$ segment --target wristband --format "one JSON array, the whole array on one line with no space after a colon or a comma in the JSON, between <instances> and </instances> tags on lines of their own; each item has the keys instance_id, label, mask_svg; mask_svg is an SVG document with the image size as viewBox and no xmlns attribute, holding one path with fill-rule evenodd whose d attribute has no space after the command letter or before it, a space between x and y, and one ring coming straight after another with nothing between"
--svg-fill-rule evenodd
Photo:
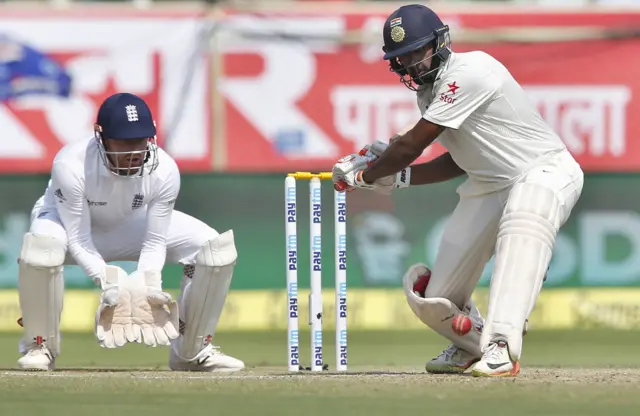
<instances>
[{"instance_id":1,"label":"wristband","mask_svg":"<svg viewBox=\"0 0 640 416\"><path fill-rule=\"evenodd\" d=\"M370 184L364 181L363 176L363 174L364 170L359 170L354 176L354 185L357 187L361 188L372 189L374 188L374 184Z\"/></svg>"},{"instance_id":2,"label":"wristband","mask_svg":"<svg viewBox=\"0 0 640 416\"><path fill-rule=\"evenodd\" d=\"M396 188L406 188L410 186L411 182L411 167L408 167L404 169L397 173L396 178Z\"/></svg>"}]
</instances>

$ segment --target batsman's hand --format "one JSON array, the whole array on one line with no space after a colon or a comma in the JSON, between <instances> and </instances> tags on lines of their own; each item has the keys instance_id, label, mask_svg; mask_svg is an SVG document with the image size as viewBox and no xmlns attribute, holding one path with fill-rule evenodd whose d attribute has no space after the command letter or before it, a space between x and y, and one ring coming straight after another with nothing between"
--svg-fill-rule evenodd
<instances>
[{"instance_id":1,"label":"batsman's hand","mask_svg":"<svg viewBox=\"0 0 640 416\"><path fill-rule=\"evenodd\" d=\"M378 179L372 184L365 183L362 179L362 173L364 169L374 163L388 148L389 144L381 141L377 141L373 143L365 146L359 153L348 155L340 159L333 169L333 180L335 189L339 191L350 191L357 188L369 189L381 194L390 195L395 189L409 186L410 174L410 168L407 168L399 173Z\"/></svg>"},{"instance_id":2,"label":"batsman's hand","mask_svg":"<svg viewBox=\"0 0 640 416\"><path fill-rule=\"evenodd\" d=\"M367 152L364 154L376 156L375 157L376 159L380 157L386 150L388 148L389 144L379 140L367 145L362 149Z\"/></svg>"},{"instance_id":3,"label":"batsman's hand","mask_svg":"<svg viewBox=\"0 0 640 416\"><path fill-rule=\"evenodd\" d=\"M380 141L376 141L363 147L358 153L350 154L341 158L334 166L332 171L333 175L334 188L339 191L343 192L347 192L359 187L367 189L374 189L373 185L367 184L358 177L358 173L370 165L383 154L389 144Z\"/></svg>"},{"instance_id":4,"label":"batsman's hand","mask_svg":"<svg viewBox=\"0 0 640 416\"><path fill-rule=\"evenodd\" d=\"M360 153L356 153L345 156L339 159L332 169L332 179L334 183L334 187L337 191L346 192L353 190L357 187L368 188L372 186L363 182L361 178L362 170L371 164L377 157L371 154L367 155L364 149Z\"/></svg>"},{"instance_id":5,"label":"batsman's hand","mask_svg":"<svg viewBox=\"0 0 640 416\"><path fill-rule=\"evenodd\" d=\"M117 297L115 304L109 297L101 296L101 301L96 314L95 335L100 346L107 348L114 348L121 347L129 342L144 343L148 346L169 346L171 341L179 336L178 309L177 303L172 299L171 295L161 290L161 277L159 272L141 272L137 271L128 276L121 268L114 266L106 266L111 268L107 273L107 281L117 282Z\"/></svg>"}]
</instances>

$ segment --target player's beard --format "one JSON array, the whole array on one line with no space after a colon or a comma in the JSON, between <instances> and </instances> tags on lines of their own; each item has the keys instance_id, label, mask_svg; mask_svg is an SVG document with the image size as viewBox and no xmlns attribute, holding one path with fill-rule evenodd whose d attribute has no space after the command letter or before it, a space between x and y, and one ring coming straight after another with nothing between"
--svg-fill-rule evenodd
<instances>
[{"instance_id":1,"label":"player's beard","mask_svg":"<svg viewBox=\"0 0 640 416\"><path fill-rule=\"evenodd\" d=\"M419 87L421 87L432 84L435 80L435 75L436 71L433 71L431 67L433 66L435 56L426 56L423 60L417 62L407 67L407 72L411 78L414 84L415 84Z\"/></svg>"}]
</instances>

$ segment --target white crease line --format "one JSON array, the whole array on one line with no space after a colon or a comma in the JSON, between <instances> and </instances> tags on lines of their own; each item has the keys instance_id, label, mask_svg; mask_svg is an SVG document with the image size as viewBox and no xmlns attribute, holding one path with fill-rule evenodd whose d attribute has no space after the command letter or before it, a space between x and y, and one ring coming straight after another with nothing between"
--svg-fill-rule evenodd
<instances>
[{"instance_id":1,"label":"white crease line","mask_svg":"<svg viewBox=\"0 0 640 416\"><path fill-rule=\"evenodd\" d=\"M234 375L206 374L176 374L170 375L154 374L156 375L142 373L128 372L76 372L78 373L68 372L64 373L58 372L12 372L6 371L0 373L0 377L38 377L61 378L122 378L139 379L162 380L176 380L187 379L202 380L207 379L222 380L226 379L259 380L288 379L308 376L305 374L278 374L262 375L250 374L242 375L238 374ZM427 374L417 373L413 374L409 373L378 373L366 374L349 373L345 374L309 374L308 377L329 378L343 378L351 376L363 376L372 378L381 377L424 376Z\"/></svg>"},{"instance_id":2,"label":"white crease line","mask_svg":"<svg viewBox=\"0 0 640 416\"><path fill-rule=\"evenodd\" d=\"M255 380L267 379L284 378L289 376L269 375L254 375L234 376L230 375L226 376L205 374L201 375L176 375L170 376L137 374L133 373L129 374L102 372L70 373L49 373L27 372L23 373L13 372L2 372L0 377L34 377L57 378L120 378L143 379L166 380L195 379L257 379Z\"/></svg>"}]
</instances>

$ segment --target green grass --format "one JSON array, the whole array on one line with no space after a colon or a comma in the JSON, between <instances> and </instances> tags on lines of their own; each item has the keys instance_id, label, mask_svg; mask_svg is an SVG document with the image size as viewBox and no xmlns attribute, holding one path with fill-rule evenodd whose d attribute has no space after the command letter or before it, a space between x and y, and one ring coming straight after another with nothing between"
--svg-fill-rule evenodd
<instances>
[{"instance_id":1,"label":"green grass","mask_svg":"<svg viewBox=\"0 0 640 416\"><path fill-rule=\"evenodd\" d=\"M583 331L534 331L525 336L522 363L523 367L531 366L558 367L640 367L640 356L638 350L640 343L640 331L587 330ZM426 361L436 355L446 347L449 342L429 331L392 331L360 332L350 331L349 336L349 365L357 367L409 367L421 372ZM140 367L151 368L167 368L168 348L149 348L139 345L130 345L117 349L104 349L99 347L91 334L62 334L62 354L57 364L61 368L85 367L120 368ZM250 367L286 367L286 333L279 331L269 332L253 332L219 333L214 340L225 352L243 360ZM0 334L0 368L14 368L17 357L18 334ZM333 368L334 362L334 338L332 332L326 331L324 342L324 352L327 363ZM308 364L309 332L300 334L302 364Z\"/></svg>"},{"instance_id":2,"label":"green grass","mask_svg":"<svg viewBox=\"0 0 640 416\"><path fill-rule=\"evenodd\" d=\"M0 415L98 416L123 414L142 415L195 415L203 413L218 415L397 415L405 414L480 415L637 415L640 408L640 355L636 353L640 340L640 332L594 331L560 332L533 331L526 336L521 378L497 380L476 379L468 376L433 376L423 372L424 363L447 345L429 331L395 332L353 332L349 334L349 375L307 374L290 375L286 373L286 337L283 332L263 333L219 333L214 341L228 353L244 360L248 367L247 371L228 376L190 373L174 373L167 371L168 349L132 345L113 350L101 349L90 334L64 334L62 354L58 361L59 371L48 374L12 372L17 358L18 334L0 334L0 367L7 370L0 371ZM325 355L332 369L334 353L332 333L326 332ZM302 345L308 345L308 334L303 334ZM306 365L307 349L302 356Z\"/></svg>"},{"instance_id":3,"label":"green grass","mask_svg":"<svg viewBox=\"0 0 640 416\"><path fill-rule=\"evenodd\" d=\"M587 330L583 331L534 331L525 336L522 364L525 368L529 366L558 367L640 367L640 356L638 350L640 343L640 331ZM422 371L426 361L436 355L447 346L447 341L430 331L390 331L360 332L350 331L349 336L349 367L410 367L417 371ZM116 349L104 349L99 347L92 335L68 333L62 335L62 354L58 361L58 368L98 367L105 368L167 368L168 348L149 348L139 345L130 345ZM221 345L223 351L245 361L248 367L286 367L286 333L279 331L269 332L230 332L217 334L214 343ZM0 334L0 368L14 368L17 356L18 334ZM327 363L333 368L335 355L333 332L325 331L324 352ZM309 333L302 332L300 336L302 364L308 364Z\"/></svg>"}]
</instances>

